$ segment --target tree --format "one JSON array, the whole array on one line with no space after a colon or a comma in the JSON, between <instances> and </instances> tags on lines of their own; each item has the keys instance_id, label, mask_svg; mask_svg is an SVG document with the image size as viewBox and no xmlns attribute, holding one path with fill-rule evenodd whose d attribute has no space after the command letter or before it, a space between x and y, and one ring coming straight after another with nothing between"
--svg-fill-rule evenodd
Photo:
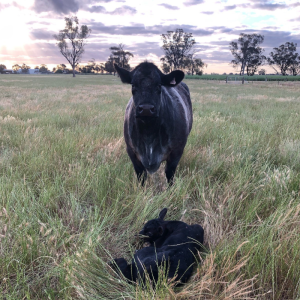
<instances>
[{"instance_id":1,"label":"tree","mask_svg":"<svg viewBox=\"0 0 300 300\"><path fill-rule=\"evenodd\" d=\"M35 68L33 68L39 70L39 66L35 66Z\"/></svg>"},{"instance_id":2,"label":"tree","mask_svg":"<svg viewBox=\"0 0 300 300\"><path fill-rule=\"evenodd\" d=\"M12 66L12 70L13 68L14 73L18 73L18 70L22 67L20 65L16 64Z\"/></svg>"},{"instance_id":3,"label":"tree","mask_svg":"<svg viewBox=\"0 0 300 300\"><path fill-rule=\"evenodd\" d=\"M112 73L114 73L115 76L116 71L114 67L115 59L114 61L114 57L115 56L111 55L110 56L108 59L105 63L104 67L105 71L111 74Z\"/></svg>"},{"instance_id":4,"label":"tree","mask_svg":"<svg viewBox=\"0 0 300 300\"><path fill-rule=\"evenodd\" d=\"M105 67L103 63L98 63L100 64L96 64L94 67L94 71L98 72L97 73L101 72L102 75L105 69Z\"/></svg>"},{"instance_id":5,"label":"tree","mask_svg":"<svg viewBox=\"0 0 300 300\"><path fill-rule=\"evenodd\" d=\"M298 55L296 59L292 62L290 67L289 70L290 74L294 76L298 75L300 72L300 56Z\"/></svg>"},{"instance_id":6,"label":"tree","mask_svg":"<svg viewBox=\"0 0 300 300\"><path fill-rule=\"evenodd\" d=\"M287 75L288 70L294 76L298 74L299 72L299 67L300 59L299 55L296 51L297 43L290 42L286 42L286 43L274 48L273 47L274 51L270 52L270 57L267 59L270 66L275 70L277 74L279 74L278 70L274 67L276 66L280 69L280 73L283 75Z\"/></svg>"},{"instance_id":7,"label":"tree","mask_svg":"<svg viewBox=\"0 0 300 300\"><path fill-rule=\"evenodd\" d=\"M48 70L47 65L43 64L41 64L39 70L41 72L47 72Z\"/></svg>"},{"instance_id":8,"label":"tree","mask_svg":"<svg viewBox=\"0 0 300 300\"><path fill-rule=\"evenodd\" d=\"M123 68L130 70L130 68L129 61L131 57L135 57L134 56L131 52L127 51L124 50L125 45L123 44L119 44L118 46L108 48L111 50L113 58L114 58L114 63Z\"/></svg>"},{"instance_id":9,"label":"tree","mask_svg":"<svg viewBox=\"0 0 300 300\"><path fill-rule=\"evenodd\" d=\"M262 68L262 70L261 68L258 72L258 75L266 75L266 70Z\"/></svg>"},{"instance_id":10,"label":"tree","mask_svg":"<svg viewBox=\"0 0 300 300\"><path fill-rule=\"evenodd\" d=\"M190 53L193 47L196 42L191 33L187 33L182 30L184 29L176 29L176 31L167 31L167 33L161 35L163 42L162 48L165 54L165 56L161 58L162 63L170 66L170 70L179 69L183 67L184 61L191 53Z\"/></svg>"},{"instance_id":11,"label":"tree","mask_svg":"<svg viewBox=\"0 0 300 300\"><path fill-rule=\"evenodd\" d=\"M241 33L238 42L234 42L234 41L230 43L230 50L234 58L230 63L235 68L240 67L240 75L244 75L245 69L248 75L254 75L254 74L259 66L263 65L266 58L263 54L263 49L259 46L264 40L264 36L257 34L247 34Z\"/></svg>"},{"instance_id":12,"label":"tree","mask_svg":"<svg viewBox=\"0 0 300 300\"><path fill-rule=\"evenodd\" d=\"M21 67L22 71L22 73L28 73L28 72L30 68L30 66L29 66L24 63L23 63Z\"/></svg>"},{"instance_id":13,"label":"tree","mask_svg":"<svg viewBox=\"0 0 300 300\"><path fill-rule=\"evenodd\" d=\"M171 68L169 64L168 66L168 64L163 62L161 66L162 71L166 74L167 74L171 72Z\"/></svg>"},{"instance_id":14,"label":"tree","mask_svg":"<svg viewBox=\"0 0 300 300\"><path fill-rule=\"evenodd\" d=\"M270 52L270 57L266 58L270 66L275 70L277 74L279 74L278 70L274 67L276 66L279 67L281 75L287 75L287 71L292 67L295 71L296 69L297 61L299 58L299 54L295 52L296 50L297 44L292 42L286 42L286 43L274 48L273 47L274 51Z\"/></svg>"},{"instance_id":15,"label":"tree","mask_svg":"<svg viewBox=\"0 0 300 300\"><path fill-rule=\"evenodd\" d=\"M194 73L198 75L202 75L204 66L205 67L207 67L207 63L206 65L200 58L194 58L194 54L189 54L183 61L183 66L186 71L192 75L194 75Z\"/></svg>"},{"instance_id":16,"label":"tree","mask_svg":"<svg viewBox=\"0 0 300 300\"><path fill-rule=\"evenodd\" d=\"M6 68L7 67L3 64L0 64L0 73L2 73Z\"/></svg>"},{"instance_id":17,"label":"tree","mask_svg":"<svg viewBox=\"0 0 300 300\"><path fill-rule=\"evenodd\" d=\"M75 77L75 69L79 62L83 53L84 53L84 48L86 44L85 42L91 33L91 29L86 26L88 25L83 25L79 26L79 22L76 16L66 17L65 20L66 24L65 25L65 29L59 31L59 35L54 35L54 37L57 41L57 45L61 53L67 60L71 66L73 70L73 77Z\"/></svg>"}]
</instances>

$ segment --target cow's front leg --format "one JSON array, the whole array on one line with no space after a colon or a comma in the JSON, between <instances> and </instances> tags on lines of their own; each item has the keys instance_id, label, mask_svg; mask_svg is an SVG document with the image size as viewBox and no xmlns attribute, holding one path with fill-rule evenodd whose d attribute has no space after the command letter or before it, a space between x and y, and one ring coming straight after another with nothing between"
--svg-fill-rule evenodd
<instances>
[{"instance_id":1,"label":"cow's front leg","mask_svg":"<svg viewBox=\"0 0 300 300\"><path fill-rule=\"evenodd\" d=\"M133 164L137 177L138 181L142 183L140 184L143 186L145 181L147 177L147 172L145 168L137 157L135 153L129 148L127 148L127 152Z\"/></svg>"},{"instance_id":2,"label":"cow's front leg","mask_svg":"<svg viewBox=\"0 0 300 300\"><path fill-rule=\"evenodd\" d=\"M174 175L178 164L181 157L182 153L180 154L176 153L171 153L168 158L166 162L165 172L169 186L172 186L173 184Z\"/></svg>"}]
</instances>

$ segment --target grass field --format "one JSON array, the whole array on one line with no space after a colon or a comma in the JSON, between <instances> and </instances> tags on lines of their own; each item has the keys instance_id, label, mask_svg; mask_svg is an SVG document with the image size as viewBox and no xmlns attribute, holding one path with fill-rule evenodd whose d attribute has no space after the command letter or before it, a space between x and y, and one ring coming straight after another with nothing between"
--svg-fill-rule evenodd
<instances>
[{"instance_id":1,"label":"grass field","mask_svg":"<svg viewBox=\"0 0 300 300\"><path fill-rule=\"evenodd\" d=\"M123 137L123 116L130 94L130 86L124 85L115 76L79 76L74 79L70 76L0 75L0 299L10 300L23 299L279 299L300 299L300 84L262 82L246 85L229 85L212 81L186 80L191 92L194 115L193 128L175 176L175 185L168 190L162 168L150 178L143 189L137 183L132 165L126 153ZM174 287L174 282L162 278L155 291L150 285L144 288L128 284L116 275L107 264L113 257L124 257L129 260L132 254L142 243L134 236L148 219L156 218L163 206L169 209L166 219L182 220L190 224L199 223L204 227L206 252L202 253L190 282L181 288Z\"/></svg>"},{"instance_id":2,"label":"grass field","mask_svg":"<svg viewBox=\"0 0 300 300\"><path fill-rule=\"evenodd\" d=\"M272 75L256 75L250 76L244 75L246 76L232 75L205 75L205 74L201 76L197 75L187 75L186 78L188 79L207 80L226 81L227 76L229 81L233 81L236 77L240 82L244 76L245 81L253 82L260 81L274 81L278 82L287 81L292 82L296 81L300 81L300 76L292 76Z\"/></svg>"}]
</instances>

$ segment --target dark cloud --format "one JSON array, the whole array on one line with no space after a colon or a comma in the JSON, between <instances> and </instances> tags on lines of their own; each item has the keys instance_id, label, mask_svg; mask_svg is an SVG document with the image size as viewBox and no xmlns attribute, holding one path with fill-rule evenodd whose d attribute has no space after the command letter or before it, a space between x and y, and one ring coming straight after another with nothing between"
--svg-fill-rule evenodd
<instances>
[{"instance_id":1,"label":"dark cloud","mask_svg":"<svg viewBox=\"0 0 300 300\"><path fill-rule=\"evenodd\" d=\"M170 5L168 4L163 3L158 5L165 7L166 9L175 10L179 10L179 7Z\"/></svg>"},{"instance_id":2,"label":"dark cloud","mask_svg":"<svg viewBox=\"0 0 300 300\"><path fill-rule=\"evenodd\" d=\"M160 46L159 42L145 42L143 43L137 43L133 45L126 47L126 49L127 49L135 54L137 54L140 56L145 56L145 57L151 53L152 53L160 57L161 56L164 54L163 51Z\"/></svg>"},{"instance_id":3,"label":"dark cloud","mask_svg":"<svg viewBox=\"0 0 300 300\"><path fill-rule=\"evenodd\" d=\"M94 5L90 7L86 7L84 10L88 11L92 13L105 13L107 12L104 6L98 5Z\"/></svg>"},{"instance_id":4,"label":"dark cloud","mask_svg":"<svg viewBox=\"0 0 300 300\"><path fill-rule=\"evenodd\" d=\"M277 9L283 9L289 7L285 4L268 3L257 3L251 6L251 7L255 9L257 9L268 10L273 11Z\"/></svg>"},{"instance_id":5,"label":"dark cloud","mask_svg":"<svg viewBox=\"0 0 300 300\"><path fill-rule=\"evenodd\" d=\"M223 11L232 10L236 8L238 6L234 5L230 5L232 6L224 6Z\"/></svg>"},{"instance_id":6,"label":"dark cloud","mask_svg":"<svg viewBox=\"0 0 300 300\"><path fill-rule=\"evenodd\" d=\"M86 6L85 6L81 9L88 11L92 13L100 13L114 15L132 15L136 13L137 12L135 8L128 6L125 5L117 8L113 11L107 11L104 6L98 5L94 5L90 7Z\"/></svg>"},{"instance_id":7,"label":"dark cloud","mask_svg":"<svg viewBox=\"0 0 300 300\"><path fill-rule=\"evenodd\" d=\"M51 11L56 13L59 14L63 14L76 13L79 9L79 3L75 0L62 0L64 1L58 0L35 0L35 2L33 8L37 13L47 12Z\"/></svg>"},{"instance_id":8,"label":"dark cloud","mask_svg":"<svg viewBox=\"0 0 300 300\"><path fill-rule=\"evenodd\" d=\"M43 29L33 29L30 33L30 37L31 35L32 40L52 40L54 39L53 36L55 34L54 32L50 32L46 29L42 28Z\"/></svg>"},{"instance_id":9,"label":"dark cloud","mask_svg":"<svg viewBox=\"0 0 300 300\"><path fill-rule=\"evenodd\" d=\"M229 50L227 51L220 51L216 50L214 51L204 52L198 55L205 63L221 63L228 62L228 63L233 59L232 55Z\"/></svg>"},{"instance_id":10,"label":"dark cloud","mask_svg":"<svg viewBox=\"0 0 300 300\"><path fill-rule=\"evenodd\" d=\"M204 0L186 0L188 1L184 2L184 5L187 6L191 6L200 4L204 3Z\"/></svg>"},{"instance_id":11,"label":"dark cloud","mask_svg":"<svg viewBox=\"0 0 300 300\"><path fill-rule=\"evenodd\" d=\"M197 36L207 36L213 34L214 29L200 29L195 26L187 25L162 25L146 26L142 24L134 24L130 26L121 26L117 25L111 26L107 26L100 22L91 22L91 26L93 34L97 34L105 33L103 34L122 35L159 35L168 31L176 30L178 28L182 28L185 32L189 32Z\"/></svg>"},{"instance_id":12,"label":"dark cloud","mask_svg":"<svg viewBox=\"0 0 300 300\"><path fill-rule=\"evenodd\" d=\"M234 30L230 33L238 35L242 32L244 33L251 34L255 33L260 34L264 36L264 41L261 45L261 47L265 50L264 53L267 57L272 50L273 52L273 48L281 45L286 43L287 42L292 42L296 43L300 46L300 35L292 35L291 32L286 31L272 30L265 30L267 29L259 30L245 29L241 31ZM238 38L233 39L236 41L237 39Z\"/></svg>"},{"instance_id":13,"label":"dark cloud","mask_svg":"<svg viewBox=\"0 0 300 300\"><path fill-rule=\"evenodd\" d=\"M242 4L238 6L241 7L248 7L253 9L257 9L273 11L279 9L283 9L300 6L300 3L298 2L292 4L278 3L273 3L272 1L268 0L260 1L262 0L250 0L252 4L253 5L247 4Z\"/></svg>"}]
</instances>

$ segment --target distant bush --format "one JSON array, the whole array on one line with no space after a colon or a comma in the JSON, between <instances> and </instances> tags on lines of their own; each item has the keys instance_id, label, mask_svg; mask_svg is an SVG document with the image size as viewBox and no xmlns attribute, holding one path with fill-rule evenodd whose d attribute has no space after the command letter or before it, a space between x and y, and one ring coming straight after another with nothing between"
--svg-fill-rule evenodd
<instances>
[{"instance_id":1,"label":"distant bush","mask_svg":"<svg viewBox=\"0 0 300 300\"><path fill-rule=\"evenodd\" d=\"M255 75L253 76L244 76L245 81L266 81L266 77L268 81L300 81L300 76L292 76L272 75ZM225 81L227 76L225 75L219 75L213 74L215 75L204 75L200 76L196 75L192 76L193 75L186 75L185 78L188 79L210 80L223 80ZM240 79L236 79L240 81L242 76L236 75L229 75L230 78L231 76L231 81L235 79L232 78L236 77Z\"/></svg>"}]
</instances>

